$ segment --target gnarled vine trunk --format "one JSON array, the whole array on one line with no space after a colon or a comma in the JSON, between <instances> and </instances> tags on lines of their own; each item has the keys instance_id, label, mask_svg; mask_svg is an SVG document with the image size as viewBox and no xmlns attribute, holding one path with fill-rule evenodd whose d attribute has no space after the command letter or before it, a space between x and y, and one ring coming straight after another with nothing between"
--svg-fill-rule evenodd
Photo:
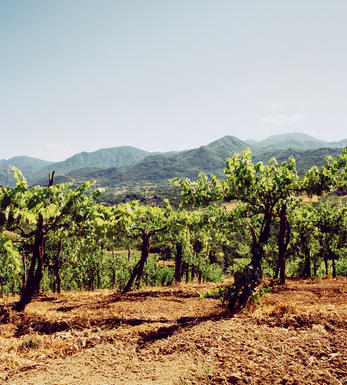
<instances>
[{"instance_id":1,"label":"gnarled vine trunk","mask_svg":"<svg viewBox=\"0 0 347 385\"><path fill-rule=\"evenodd\" d=\"M268 242L270 234L272 218L273 213L265 212L260 235L257 242L254 230L251 228L252 240L252 248L251 246L252 258L251 263L241 271L234 274L234 284L231 286L226 288L226 293L225 297L228 302L228 306L231 311L234 312L239 310L246 305L253 292L256 287L262 280L262 275L261 262L264 255L264 248Z\"/></svg>"},{"instance_id":2,"label":"gnarled vine trunk","mask_svg":"<svg viewBox=\"0 0 347 385\"><path fill-rule=\"evenodd\" d=\"M28 303L30 303L33 298L39 294L40 286L43 274L43 260L44 256L45 240L43 230L43 218L40 213L35 234L35 239L34 241L32 258L30 266L26 283L22 291L20 299L16 304L15 307L17 311L23 311Z\"/></svg>"},{"instance_id":3,"label":"gnarled vine trunk","mask_svg":"<svg viewBox=\"0 0 347 385\"><path fill-rule=\"evenodd\" d=\"M176 246L175 265L175 271L174 276L176 283L181 282L182 276L182 270L181 268L183 256L183 248L181 243L177 243Z\"/></svg>"},{"instance_id":4,"label":"gnarled vine trunk","mask_svg":"<svg viewBox=\"0 0 347 385\"><path fill-rule=\"evenodd\" d=\"M60 269L62 264L60 258L60 256L62 248L62 239L60 239L58 243L58 248L56 254L54 254L54 261L53 265L54 281L53 292L61 293L61 280Z\"/></svg>"},{"instance_id":5,"label":"gnarled vine trunk","mask_svg":"<svg viewBox=\"0 0 347 385\"><path fill-rule=\"evenodd\" d=\"M286 213L287 209L286 205L284 204L283 204L280 211L280 227L278 237L278 247L279 251L278 258L278 262L280 273L280 283L284 285L286 277L285 268L285 252L289 242L290 232ZM286 231L287 233L287 239L285 242Z\"/></svg>"},{"instance_id":6,"label":"gnarled vine trunk","mask_svg":"<svg viewBox=\"0 0 347 385\"><path fill-rule=\"evenodd\" d=\"M123 290L123 293L127 293L131 288L136 278L136 286L139 287L140 285L140 281L143 274L144 266L148 258L149 253L150 249L150 234L149 234L145 232L142 235L142 240L141 255L140 259L137 264L136 264L134 269L128 282Z\"/></svg>"}]
</instances>

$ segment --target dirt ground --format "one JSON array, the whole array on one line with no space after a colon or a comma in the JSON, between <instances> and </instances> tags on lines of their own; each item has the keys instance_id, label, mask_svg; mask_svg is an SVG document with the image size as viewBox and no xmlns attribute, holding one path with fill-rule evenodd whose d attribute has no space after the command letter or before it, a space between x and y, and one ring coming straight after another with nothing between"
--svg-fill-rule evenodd
<instances>
[{"instance_id":1,"label":"dirt ground","mask_svg":"<svg viewBox=\"0 0 347 385\"><path fill-rule=\"evenodd\" d=\"M25 313L16 313L7 309L15 299L1 299L0 306L0 383L11 385L93 385L133 385L248 384L279 384L288 385L347 384L347 278L290 280L283 287L278 286L241 314L230 316L217 298L209 297L200 299L200 294L218 286L211 284L190 284L164 288L144 288L120 297L109 291L64 293L60 295L44 294L28 306Z\"/></svg>"}]
</instances>

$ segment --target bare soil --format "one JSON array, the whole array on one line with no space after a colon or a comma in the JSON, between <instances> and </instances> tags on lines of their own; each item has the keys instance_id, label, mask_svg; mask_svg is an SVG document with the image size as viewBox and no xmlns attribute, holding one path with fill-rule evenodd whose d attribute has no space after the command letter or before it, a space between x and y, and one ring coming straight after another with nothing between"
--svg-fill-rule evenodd
<instances>
[{"instance_id":1,"label":"bare soil","mask_svg":"<svg viewBox=\"0 0 347 385\"><path fill-rule=\"evenodd\" d=\"M279 384L288 385L347 384L347 278L340 278L290 280L283 286L275 286L273 290L243 312L233 316L228 313L217 298L211 297L200 299L200 294L218 286L211 284L190 284L164 288L144 288L120 297L110 291L64 293L60 295L44 294L28 306L25 313L17 313L8 309L15 298L0 301L0 383L11 385L65 385L166 384L170 385L207 384Z\"/></svg>"}]
</instances>

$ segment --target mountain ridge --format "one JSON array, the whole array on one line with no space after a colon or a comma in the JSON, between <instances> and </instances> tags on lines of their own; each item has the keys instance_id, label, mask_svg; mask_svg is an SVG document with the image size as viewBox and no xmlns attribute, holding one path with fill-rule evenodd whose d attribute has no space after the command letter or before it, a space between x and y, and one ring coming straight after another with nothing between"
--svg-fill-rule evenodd
<instances>
[{"instance_id":1,"label":"mountain ridge","mask_svg":"<svg viewBox=\"0 0 347 385\"><path fill-rule=\"evenodd\" d=\"M91 152L86 152L84 151L76 154L68 158L64 161L54 163L40 170L41 173L49 172L53 167L57 173L62 173L66 174L72 170L84 167L111 167L115 166L119 167L130 166L140 161L150 154L149 152L130 146L121 146L119 147L113 147L101 149Z\"/></svg>"},{"instance_id":2,"label":"mountain ridge","mask_svg":"<svg viewBox=\"0 0 347 385\"><path fill-rule=\"evenodd\" d=\"M275 141L280 143L291 138L301 139L297 141L311 142L311 148L315 148L317 146L312 143L320 143L318 148L331 147L339 147L339 148L347 146L347 138L337 141L328 142L314 137L305 133L286 133L284 134L280 134L272 135L262 140L247 139L243 140L231 135L226 135L205 145L199 147L211 147L215 146L221 142L221 141L225 143L227 140L230 147L231 144L240 143L245 144L249 147L254 147L255 151L260 147L276 146ZM28 159L41 162L42 164L59 166L62 163L76 159L80 157L87 156L96 155L103 152L118 151L123 149L126 150L135 150L140 153L144 153L148 155L159 155L164 154L170 156L185 152L189 150L161 152L155 151L149 151L130 146L120 146L114 147L102 148L91 152L83 151L75 154L61 161L56 162L43 160L39 158L28 156L17 156L7 159L0 159L0 169L4 164L4 162L10 162L19 159ZM279 148L289 148L293 145L289 143L283 147L281 143ZM29 169L26 171L35 171Z\"/></svg>"},{"instance_id":3,"label":"mountain ridge","mask_svg":"<svg viewBox=\"0 0 347 385\"><path fill-rule=\"evenodd\" d=\"M300 149L306 150L310 149L327 148L345 147L347 144L347 139L343 139L337 142L328 142L314 137L308 134L302 133L288 133L282 134L273 135L260 141L256 141L251 139L245 141L248 145L255 146L264 148L279 149L288 149L294 147Z\"/></svg>"},{"instance_id":4,"label":"mountain ridge","mask_svg":"<svg viewBox=\"0 0 347 385\"><path fill-rule=\"evenodd\" d=\"M150 152L129 146L112 147L91 152L81 152L61 162L52 163L29 157L15 157L8 160L0 160L0 184L4 185L13 186L15 182L9 170L11 164L23 170L31 185L39 184L43 185L47 184L47 175L54 169L56 173L55 182L58 183L75 180L77 182L96 178L98 185L106 185L124 183L128 181L147 181L159 183L174 177L183 177L196 178L201 171L222 176L226 158L247 148L251 149L254 161L266 161L273 156L279 161L286 160L291 155L298 157L297 162L300 171L324 160L325 155L337 155L347 143L347 138L337 142L326 142L306 134L297 134L290 134L274 135L262 141L257 142L253 140L243 141L233 135L228 135L202 146L188 150L177 152L172 151L164 153ZM25 161L29 162L26 167Z\"/></svg>"},{"instance_id":5,"label":"mountain ridge","mask_svg":"<svg viewBox=\"0 0 347 385\"><path fill-rule=\"evenodd\" d=\"M52 162L46 161L41 159L28 156L17 156L7 159L0 159L0 169L10 169L14 167L21 169L24 165L26 171L31 171L29 172L38 171L41 169L45 166L52 164Z\"/></svg>"}]
</instances>

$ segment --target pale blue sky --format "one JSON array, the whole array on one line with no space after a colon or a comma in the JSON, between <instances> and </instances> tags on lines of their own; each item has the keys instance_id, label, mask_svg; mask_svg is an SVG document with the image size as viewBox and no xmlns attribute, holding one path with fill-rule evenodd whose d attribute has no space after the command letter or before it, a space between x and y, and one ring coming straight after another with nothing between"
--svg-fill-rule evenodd
<instances>
[{"instance_id":1,"label":"pale blue sky","mask_svg":"<svg viewBox=\"0 0 347 385\"><path fill-rule=\"evenodd\" d=\"M0 159L18 155L32 155L47 159L63 159L77 152L115 146L130 145L151 151L178 150L200 146L226 135L234 135L242 139L262 139L270 135L287 132L305 132L325 140L339 140L346 137L347 127L347 0L237 0L29 0L0 0Z\"/></svg>"}]
</instances>

